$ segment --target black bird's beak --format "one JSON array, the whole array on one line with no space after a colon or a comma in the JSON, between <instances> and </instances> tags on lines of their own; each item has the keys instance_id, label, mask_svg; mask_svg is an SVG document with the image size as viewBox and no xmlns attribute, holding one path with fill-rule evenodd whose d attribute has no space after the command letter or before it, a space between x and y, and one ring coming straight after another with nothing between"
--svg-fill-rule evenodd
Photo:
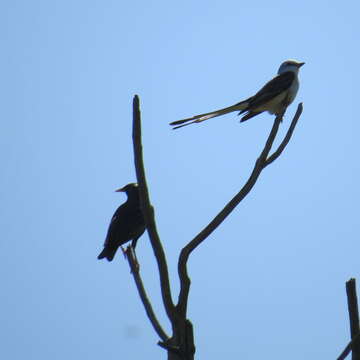
<instances>
[{"instance_id":1,"label":"black bird's beak","mask_svg":"<svg viewBox=\"0 0 360 360\"><path fill-rule=\"evenodd\" d=\"M298 64L298 68L302 67L305 63L306 62L302 62Z\"/></svg>"},{"instance_id":2,"label":"black bird's beak","mask_svg":"<svg viewBox=\"0 0 360 360\"><path fill-rule=\"evenodd\" d=\"M120 188L116 190L114 191L116 192L124 192L125 191L124 188Z\"/></svg>"}]
</instances>

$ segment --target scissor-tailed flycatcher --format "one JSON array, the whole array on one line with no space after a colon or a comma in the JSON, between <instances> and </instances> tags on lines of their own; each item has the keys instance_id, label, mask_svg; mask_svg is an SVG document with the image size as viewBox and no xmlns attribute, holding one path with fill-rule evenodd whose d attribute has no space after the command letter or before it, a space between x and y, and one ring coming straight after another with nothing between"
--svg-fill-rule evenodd
<instances>
[{"instance_id":1,"label":"scissor-tailed flycatcher","mask_svg":"<svg viewBox=\"0 0 360 360\"><path fill-rule=\"evenodd\" d=\"M247 113L239 120L242 122L247 120L267 110L271 114L279 115L285 110L288 105L292 103L296 96L299 86L298 76L299 68L306 63L293 60L286 60L281 65L278 71L278 75L267 83L253 96L232 106L207 113L202 114L181 120L171 122L170 125L177 125L172 129L175 129L195 123L198 123L221 115L240 110L239 114Z\"/></svg>"}]
</instances>

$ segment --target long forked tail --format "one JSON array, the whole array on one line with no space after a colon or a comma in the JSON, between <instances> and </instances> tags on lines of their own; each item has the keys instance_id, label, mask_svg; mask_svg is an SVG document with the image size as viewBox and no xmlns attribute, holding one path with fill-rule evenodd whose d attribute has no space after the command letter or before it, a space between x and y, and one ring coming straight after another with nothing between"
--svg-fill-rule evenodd
<instances>
[{"instance_id":1,"label":"long forked tail","mask_svg":"<svg viewBox=\"0 0 360 360\"><path fill-rule=\"evenodd\" d=\"M244 101L228 107L211 112L198 115L188 118L176 121L170 123L170 125L178 125L173 128L173 129L177 129L194 123L198 123L209 119L229 113L234 111L243 110L248 106L248 102Z\"/></svg>"}]
</instances>

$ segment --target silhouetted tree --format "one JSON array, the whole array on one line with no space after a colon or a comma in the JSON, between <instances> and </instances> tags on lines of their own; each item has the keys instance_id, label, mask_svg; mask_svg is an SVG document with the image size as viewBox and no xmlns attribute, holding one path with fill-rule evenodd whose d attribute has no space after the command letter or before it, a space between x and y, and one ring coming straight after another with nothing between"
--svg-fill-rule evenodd
<instances>
[{"instance_id":1,"label":"silhouetted tree","mask_svg":"<svg viewBox=\"0 0 360 360\"><path fill-rule=\"evenodd\" d=\"M195 343L192 323L187 316L187 307L191 281L187 269L187 263L190 255L224 220L247 195L252 189L263 170L279 157L289 142L303 109L302 104L300 103L285 136L276 150L270 153L285 111L276 117L264 147L256 161L253 169L247 181L239 191L210 222L207 226L182 248L178 261L178 271L180 286L177 303L174 303L170 287L170 281L165 253L157 231L153 207L151 203L144 168L141 131L141 119L138 95L133 98L133 145L136 174L139 187L140 203L146 226L157 263L159 272L161 292L164 308L171 325L171 334L167 334L161 325L152 307L141 278L139 265L135 255L133 247L129 245L126 250L127 259L138 290L139 295L149 320L160 339L158 345L167 350L168 360L193 360L195 353ZM343 360L352 350L352 360L360 360L360 331L355 279L350 279L346 284L350 325L351 340L340 355L337 360Z\"/></svg>"}]
</instances>

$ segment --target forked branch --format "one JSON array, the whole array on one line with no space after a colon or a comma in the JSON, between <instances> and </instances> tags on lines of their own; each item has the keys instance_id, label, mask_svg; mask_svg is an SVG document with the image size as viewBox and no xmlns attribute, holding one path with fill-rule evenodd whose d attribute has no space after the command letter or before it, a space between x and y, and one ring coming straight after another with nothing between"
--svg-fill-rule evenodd
<instances>
[{"instance_id":1,"label":"forked branch","mask_svg":"<svg viewBox=\"0 0 360 360\"><path fill-rule=\"evenodd\" d=\"M337 359L338 360L344 360L349 354L355 345L356 345L360 344L360 333L354 337L348 344L343 351L339 356Z\"/></svg>"},{"instance_id":2,"label":"forked branch","mask_svg":"<svg viewBox=\"0 0 360 360\"><path fill-rule=\"evenodd\" d=\"M248 180L242 188L226 205L203 230L190 241L181 251L178 263L178 271L180 282L180 290L177 307L182 317L186 318L187 305L190 287L190 279L187 272L187 262L191 252L205 240L226 218L234 209L246 196L251 191L263 169L277 158L278 158L288 143L291 137L298 120L303 110L302 103L300 103L287 133L284 139L276 151L269 157L268 156L273 144L283 117L284 113L281 114L276 117L273 125L267 140L265 146L255 164L252 172Z\"/></svg>"}]
</instances>

